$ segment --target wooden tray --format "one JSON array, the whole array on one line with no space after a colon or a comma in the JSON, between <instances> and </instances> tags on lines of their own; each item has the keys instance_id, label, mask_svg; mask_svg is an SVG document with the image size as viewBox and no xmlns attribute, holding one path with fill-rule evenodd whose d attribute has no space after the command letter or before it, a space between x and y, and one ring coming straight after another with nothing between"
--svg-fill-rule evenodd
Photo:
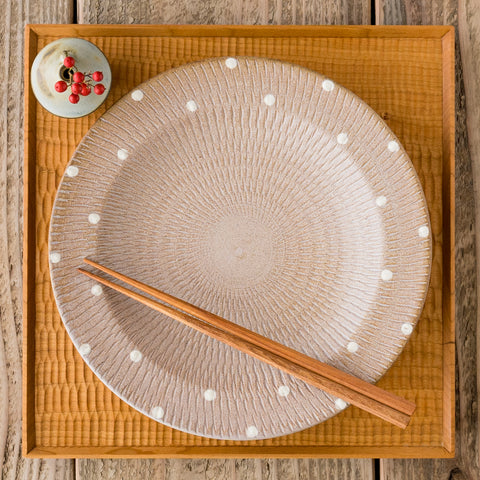
<instances>
[{"instance_id":1,"label":"wooden tray","mask_svg":"<svg viewBox=\"0 0 480 480\"><path fill-rule=\"evenodd\" d=\"M23 455L32 457L454 457L454 60L454 27L285 27L60 25L31 25L26 27L25 85L24 266ZM171 67L208 57L242 55L276 58L298 64L323 73L356 93L383 117L405 146L421 179L430 211L434 244L431 282L422 318L404 351L378 385L416 402L417 410L408 429L402 430L352 407L319 426L294 434L269 440L244 442L220 441L193 436L162 426L132 409L107 389L86 366L67 335L56 308L49 277L47 251L48 225L56 190L66 165L80 140L99 116L118 99L141 82ZM47 112L36 102L29 84L29 70L38 51L51 41L68 36L87 38L103 50L111 64L114 82L108 100L97 112L80 119L62 119Z\"/></svg>"}]
</instances>

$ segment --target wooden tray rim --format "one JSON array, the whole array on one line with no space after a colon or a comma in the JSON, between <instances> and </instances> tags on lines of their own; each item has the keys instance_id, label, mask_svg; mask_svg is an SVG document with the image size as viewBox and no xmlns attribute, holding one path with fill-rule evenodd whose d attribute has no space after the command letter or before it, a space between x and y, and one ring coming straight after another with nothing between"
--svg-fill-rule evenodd
<instances>
[{"instance_id":1,"label":"wooden tray rim","mask_svg":"<svg viewBox=\"0 0 480 480\"><path fill-rule=\"evenodd\" d=\"M23 375L22 455L29 458L207 458L244 458L263 457L286 458L453 458L455 454L455 267L455 157L455 66L454 47L455 29L451 26L256 26L230 25L66 25L28 24L25 28L24 78L25 82L24 146L23 305ZM443 400L443 446L407 447L350 446L346 447L324 446L246 446L240 445L222 446L156 447L44 447L36 445L35 418L35 256L36 250L35 233L36 101L30 86L30 69L36 54L38 36L80 36L112 37L151 36L196 37L215 36L238 37L395 38L407 39L430 38L442 40L443 98L443 210L444 214L443 237L443 362L444 395Z\"/></svg>"},{"instance_id":2,"label":"wooden tray rim","mask_svg":"<svg viewBox=\"0 0 480 480\"><path fill-rule=\"evenodd\" d=\"M123 37L139 36L208 37L226 36L231 37L295 37L299 36L321 38L329 37L338 38L350 38L354 37L363 38L433 38L440 39L454 30L454 26L417 26L413 25L401 26L348 25L344 26L326 25L176 25L167 24L157 25L152 24L138 25L106 24L27 24L25 28L39 35L50 36L79 34L79 36L112 37L118 36Z\"/></svg>"}]
</instances>

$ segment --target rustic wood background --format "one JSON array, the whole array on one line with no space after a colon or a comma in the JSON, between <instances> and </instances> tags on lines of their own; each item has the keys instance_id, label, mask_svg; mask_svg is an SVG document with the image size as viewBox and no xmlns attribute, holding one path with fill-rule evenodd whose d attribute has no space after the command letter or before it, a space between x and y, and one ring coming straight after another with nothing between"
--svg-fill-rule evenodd
<instances>
[{"instance_id":1,"label":"rustic wood background","mask_svg":"<svg viewBox=\"0 0 480 480\"><path fill-rule=\"evenodd\" d=\"M337 480L411 480L472 480L480 478L479 434L478 430L479 410L477 390L479 383L477 345L480 339L477 329L477 287L480 269L475 260L475 253L480 247L479 223L476 212L480 212L480 103L475 101L480 95L480 1L468 0L250 0L0 0L0 320L2 340L0 344L0 457L3 461L2 478L28 480L93 480L97 479L222 480L310 480L314 479ZM169 460L26 460L21 457L21 406L22 304L21 300L23 105L23 28L26 23L82 23L307 24L449 24L457 26L457 55L456 224L457 316L456 337L457 347L456 458L452 460L317 460L307 459Z\"/></svg>"}]
</instances>

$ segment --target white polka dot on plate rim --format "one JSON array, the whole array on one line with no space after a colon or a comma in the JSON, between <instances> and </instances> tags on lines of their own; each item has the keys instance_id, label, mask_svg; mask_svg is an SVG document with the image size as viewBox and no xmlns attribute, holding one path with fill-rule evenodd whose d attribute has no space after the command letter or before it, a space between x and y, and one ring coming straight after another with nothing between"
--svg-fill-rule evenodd
<instances>
[{"instance_id":1,"label":"white polka dot on plate rim","mask_svg":"<svg viewBox=\"0 0 480 480\"><path fill-rule=\"evenodd\" d=\"M126 160L128 157L128 151L122 148L117 151L117 157L121 160Z\"/></svg>"},{"instance_id":2,"label":"white polka dot on plate rim","mask_svg":"<svg viewBox=\"0 0 480 480\"><path fill-rule=\"evenodd\" d=\"M327 91L328 92L332 91L334 88L334 84L332 80L327 79L322 82L322 86L323 90Z\"/></svg>"},{"instance_id":3,"label":"white polka dot on plate rim","mask_svg":"<svg viewBox=\"0 0 480 480\"><path fill-rule=\"evenodd\" d=\"M82 355L87 355L91 352L91 348L89 344L87 343L83 343L85 344L80 345L79 349L79 353Z\"/></svg>"},{"instance_id":4,"label":"white polka dot on plate rim","mask_svg":"<svg viewBox=\"0 0 480 480\"><path fill-rule=\"evenodd\" d=\"M194 100L191 100L186 103L186 107L190 112L194 112L198 109L198 105L197 104Z\"/></svg>"},{"instance_id":5,"label":"white polka dot on plate rim","mask_svg":"<svg viewBox=\"0 0 480 480\"><path fill-rule=\"evenodd\" d=\"M258 429L254 426L249 426L246 431L246 436L249 438L253 438L257 436L258 434Z\"/></svg>"},{"instance_id":6,"label":"white polka dot on plate rim","mask_svg":"<svg viewBox=\"0 0 480 480\"><path fill-rule=\"evenodd\" d=\"M238 62L235 58L229 57L231 58L227 58L225 61L226 66L230 69L233 69L237 67L238 63Z\"/></svg>"},{"instance_id":7,"label":"white polka dot on plate rim","mask_svg":"<svg viewBox=\"0 0 480 480\"><path fill-rule=\"evenodd\" d=\"M385 206L387 202L387 198L383 195L376 198L376 205L380 207L384 207Z\"/></svg>"},{"instance_id":8,"label":"white polka dot on plate rim","mask_svg":"<svg viewBox=\"0 0 480 480\"><path fill-rule=\"evenodd\" d=\"M423 238L425 238L429 236L429 230L428 226L421 226L418 230L418 235Z\"/></svg>"},{"instance_id":9,"label":"white polka dot on plate rim","mask_svg":"<svg viewBox=\"0 0 480 480\"><path fill-rule=\"evenodd\" d=\"M98 296L102 294L103 289L101 285L97 284L91 287L91 292L94 296Z\"/></svg>"},{"instance_id":10,"label":"white polka dot on plate rim","mask_svg":"<svg viewBox=\"0 0 480 480\"><path fill-rule=\"evenodd\" d=\"M272 106L274 105L276 100L274 95L272 94L267 94L264 98L264 103L268 106Z\"/></svg>"},{"instance_id":11,"label":"white polka dot on plate rim","mask_svg":"<svg viewBox=\"0 0 480 480\"><path fill-rule=\"evenodd\" d=\"M98 224L100 220L100 215L96 213L91 213L90 215L89 213L88 219L89 223L93 225Z\"/></svg>"},{"instance_id":12,"label":"white polka dot on plate rim","mask_svg":"<svg viewBox=\"0 0 480 480\"><path fill-rule=\"evenodd\" d=\"M141 352L137 350L134 350L130 352L130 359L131 361L136 363L141 361L142 357L142 353Z\"/></svg>"},{"instance_id":13,"label":"white polka dot on plate rim","mask_svg":"<svg viewBox=\"0 0 480 480\"><path fill-rule=\"evenodd\" d=\"M335 400L335 408L339 410L342 410L346 408L347 407L347 403L342 399L339 398Z\"/></svg>"},{"instance_id":14,"label":"white polka dot on plate rim","mask_svg":"<svg viewBox=\"0 0 480 480\"><path fill-rule=\"evenodd\" d=\"M355 342L349 342L347 345L347 349L350 353L354 353L358 351L359 345Z\"/></svg>"},{"instance_id":15,"label":"white polka dot on plate rim","mask_svg":"<svg viewBox=\"0 0 480 480\"><path fill-rule=\"evenodd\" d=\"M386 269L381 272L381 276L382 280L387 281L391 280L393 278L393 274L390 270Z\"/></svg>"},{"instance_id":16,"label":"white polka dot on plate rim","mask_svg":"<svg viewBox=\"0 0 480 480\"><path fill-rule=\"evenodd\" d=\"M140 101L143 99L144 95L144 93L140 90L136 90L131 93L131 98L135 101Z\"/></svg>"},{"instance_id":17,"label":"white polka dot on plate rim","mask_svg":"<svg viewBox=\"0 0 480 480\"><path fill-rule=\"evenodd\" d=\"M54 264L60 262L61 258L61 257L60 253L56 252L52 252L49 257L51 262L52 263Z\"/></svg>"},{"instance_id":18,"label":"white polka dot on plate rim","mask_svg":"<svg viewBox=\"0 0 480 480\"><path fill-rule=\"evenodd\" d=\"M403 325L402 323L401 329L402 333L406 335L410 335L413 331L413 325L409 323L404 323Z\"/></svg>"},{"instance_id":19,"label":"white polka dot on plate rim","mask_svg":"<svg viewBox=\"0 0 480 480\"><path fill-rule=\"evenodd\" d=\"M158 406L151 408L151 414L154 418L159 419L163 418L164 414L164 411L162 407Z\"/></svg>"},{"instance_id":20,"label":"white polka dot on plate rim","mask_svg":"<svg viewBox=\"0 0 480 480\"><path fill-rule=\"evenodd\" d=\"M337 137L337 143L338 143L342 145L346 144L348 141L348 135L345 133L340 133Z\"/></svg>"},{"instance_id":21,"label":"white polka dot on plate rim","mask_svg":"<svg viewBox=\"0 0 480 480\"><path fill-rule=\"evenodd\" d=\"M67 176L72 178L77 176L79 172L79 171L78 167L72 165L68 167L67 166L66 172Z\"/></svg>"},{"instance_id":22,"label":"white polka dot on plate rim","mask_svg":"<svg viewBox=\"0 0 480 480\"><path fill-rule=\"evenodd\" d=\"M216 391L212 389L208 389L206 390L205 390L203 395L205 400L208 401L214 401L216 398Z\"/></svg>"},{"instance_id":23,"label":"white polka dot on plate rim","mask_svg":"<svg viewBox=\"0 0 480 480\"><path fill-rule=\"evenodd\" d=\"M390 141L387 147L390 152L394 153L399 151L400 147L398 143L399 142L394 141Z\"/></svg>"},{"instance_id":24,"label":"white polka dot on plate rim","mask_svg":"<svg viewBox=\"0 0 480 480\"><path fill-rule=\"evenodd\" d=\"M288 386L284 385L283 385L278 388L278 395L282 397L284 397L288 396L290 392L290 388Z\"/></svg>"}]
</instances>

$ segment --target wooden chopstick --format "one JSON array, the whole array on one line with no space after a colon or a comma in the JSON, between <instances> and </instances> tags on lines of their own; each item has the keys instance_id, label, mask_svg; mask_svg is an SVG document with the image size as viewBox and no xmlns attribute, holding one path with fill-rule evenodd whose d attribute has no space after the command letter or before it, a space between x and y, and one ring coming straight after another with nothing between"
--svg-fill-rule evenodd
<instances>
[{"instance_id":1,"label":"wooden chopstick","mask_svg":"<svg viewBox=\"0 0 480 480\"><path fill-rule=\"evenodd\" d=\"M89 259L84 259L84 262L109 275L156 298L161 301L231 333L249 342L262 347L295 363L300 363L309 369L320 372L322 376L341 384L368 397L375 399L382 403L393 404L395 409L412 416L416 405L378 387L326 364L241 326L175 297L95 262Z\"/></svg>"},{"instance_id":2,"label":"wooden chopstick","mask_svg":"<svg viewBox=\"0 0 480 480\"><path fill-rule=\"evenodd\" d=\"M86 263L137 289L174 307L162 304L88 271L79 268L80 272L146 305L199 331L225 343L286 372L306 382L384 419L402 428L406 427L415 409L415 404L362 380L312 358L218 316L97 263L85 258Z\"/></svg>"}]
</instances>

